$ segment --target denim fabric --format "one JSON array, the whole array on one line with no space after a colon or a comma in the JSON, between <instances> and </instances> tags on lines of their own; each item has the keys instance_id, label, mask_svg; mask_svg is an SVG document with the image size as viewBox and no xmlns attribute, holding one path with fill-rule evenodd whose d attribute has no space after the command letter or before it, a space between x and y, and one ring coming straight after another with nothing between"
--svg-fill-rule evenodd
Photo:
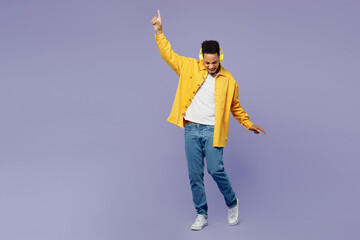
<instances>
[{"instance_id":1,"label":"denim fabric","mask_svg":"<svg viewBox=\"0 0 360 240\"><path fill-rule=\"evenodd\" d=\"M204 173L204 156L206 161L207 170L217 184L220 191L224 197L226 205L230 208L236 206L236 197L224 168L222 159L223 157L223 147L213 147L214 125L206 125L191 123L187 123L185 127L185 149L188 168L189 176L193 199L197 214L203 214L207 216L207 211L208 209L203 179Z\"/></svg>"}]
</instances>

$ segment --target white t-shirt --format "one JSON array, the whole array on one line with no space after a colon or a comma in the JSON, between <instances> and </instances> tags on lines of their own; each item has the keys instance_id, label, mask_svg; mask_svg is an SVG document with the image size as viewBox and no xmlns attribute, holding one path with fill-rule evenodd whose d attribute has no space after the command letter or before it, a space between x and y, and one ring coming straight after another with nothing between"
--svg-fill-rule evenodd
<instances>
[{"instance_id":1,"label":"white t-shirt","mask_svg":"<svg viewBox=\"0 0 360 240\"><path fill-rule=\"evenodd\" d=\"M206 125L215 125L215 99L214 95L215 81L217 75L213 77L209 73L203 84L198 91L194 97L189 107L188 107L184 117L186 120Z\"/></svg>"}]
</instances>

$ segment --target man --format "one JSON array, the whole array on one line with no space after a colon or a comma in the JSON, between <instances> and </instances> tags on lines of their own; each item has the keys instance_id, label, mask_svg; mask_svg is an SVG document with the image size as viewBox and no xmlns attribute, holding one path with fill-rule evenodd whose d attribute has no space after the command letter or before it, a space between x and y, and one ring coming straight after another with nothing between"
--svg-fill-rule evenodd
<instances>
[{"instance_id":1,"label":"man","mask_svg":"<svg viewBox=\"0 0 360 240\"><path fill-rule=\"evenodd\" d=\"M264 130L250 121L248 115L242 108L238 99L238 86L232 75L224 69L220 63L224 57L217 41L203 41L199 57L201 61L180 56L173 51L170 44L163 34L161 16L158 9L158 17L154 17L151 21L156 32L155 37L161 56L177 74L180 78L173 106L168 121L185 129L185 149L193 200L197 213L195 221L191 227L192 230L200 230L207 225L207 204L203 180L204 172L204 156L206 160L207 169L217 184L224 197L228 209L228 223L235 226L239 220L239 201L234 192L224 168L222 159L223 153L223 148L226 144L228 132L230 112L246 128L257 134L261 131L266 134Z\"/></svg>"}]
</instances>

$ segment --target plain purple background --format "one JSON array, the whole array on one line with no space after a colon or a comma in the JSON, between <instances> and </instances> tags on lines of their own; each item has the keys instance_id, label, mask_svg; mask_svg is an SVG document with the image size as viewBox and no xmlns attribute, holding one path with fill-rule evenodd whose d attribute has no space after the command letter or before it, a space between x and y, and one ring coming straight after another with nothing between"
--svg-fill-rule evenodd
<instances>
[{"instance_id":1,"label":"plain purple background","mask_svg":"<svg viewBox=\"0 0 360 240\"><path fill-rule=\"evenodd\" d=\"M160 239L243 239L251 240L360 239L360 203L359 96L360 30L359 1L274 0L244 1L113 1L107 0L19 1L1 0L0 9L0 239L54 240L61 239L77 240ZM224 50L224 67L233 74L239 85L241 103L253 122L267 130L268 135L256 135L248 131L232 118L230 122L229 141L224 150L224 163L235 191L240 199L241 223L234 227L226 225L227 209L221 194L207 172L205 178L209 210L209 226L199 232L192 232L189 228L195 217L186 167L183 130L167 122L179 78L161 58L155 42L151 18L157 14L157 8L161 11L165 35L179 55L197 58L202 40L217 39Z\"/></svg>"}]
</instances>

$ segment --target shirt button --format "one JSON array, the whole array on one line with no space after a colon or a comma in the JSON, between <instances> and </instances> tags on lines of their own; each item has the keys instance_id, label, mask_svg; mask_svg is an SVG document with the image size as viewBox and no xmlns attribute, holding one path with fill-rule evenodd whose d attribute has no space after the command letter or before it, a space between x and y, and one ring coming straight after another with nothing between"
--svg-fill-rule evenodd
<instances>
[{"instance_id":1,"label":"shirt button","mask_svg":"<svg viewBox=\"0 0 360 240\"><path fill-rule=\"evenodd\" d=\"M205 77L202 78L205 79Z\"/></svg>"},{"instance_id":2,"label":"shirt button","mask_svg":"<svg viewBox=\"0 0 360 240\"><path fill-rule=\"evenodd\" d=\"M197 85L200 86L200 84Z\"/></svg>"},{"instance_id":3,"label":"shirt button","mask_svg":"<svg viewBox=\"0 0 360 240\"><path fill-rule=\"evenodd\" d=\"M187 108L188 108L188 106L184 106Z\"/></svg>"},{"instance_id":4,"label":"shirt button","mask_svg":"<svg viewBox=\"0 0 360 240\"><path fill-rule=\"evenodd\" d=\"M195 92L192 93L195 94Z\"/></svg>"},{"instance_id":5,"label":"shirt button","mask_svg":"<svg viewBox=\"0 0 360 240\"><path fill-rule=\"evenodd\" d=\"M190 76L190 79L192 79L192 76Z\"/></svg>"},{"instance_id":6,"label":"shirt button","mask_svg":"<svg viewBox=\"0 0 360 240\"><path fill-rule=\"evenodd\" d=\"M188 100L191 101L191 99Z\"/></svg>"}]
</instances>

